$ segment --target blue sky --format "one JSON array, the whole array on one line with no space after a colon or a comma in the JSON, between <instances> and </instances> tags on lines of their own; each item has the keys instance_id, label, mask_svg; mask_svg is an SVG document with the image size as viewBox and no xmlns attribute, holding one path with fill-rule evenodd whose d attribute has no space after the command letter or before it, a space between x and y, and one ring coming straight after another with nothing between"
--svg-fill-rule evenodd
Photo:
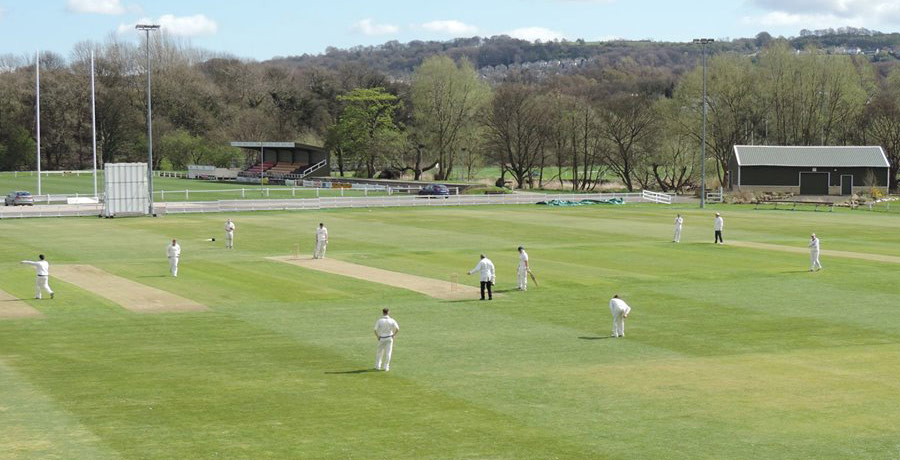
<instances>
[{"instance_id":1,"label":"blue sky","mask_svg":"<svg viewBox=\"0 0 900 460\"><path fill-rule=\"evenodd\" d=\"M357 45L373 45L392 40L446 40L461 36L505 34L529 40L554 38L601 40L617 38L686 41L699 36L718 38L751 37L764 30L774 35L795 36L803 29L851 26L890 32L900 30L900 0L705 0L693 1L625 0L465 0L430 2L423 0L336 0L315 2L282 0L51 0L0 0L0 54L27 54L39 49L54 51L68 57L74 43L87 40L101 42L114 33L125 39L138 40L133 24L140 22L159 23L171 34L187 39L194 46L259 60L280 56L322 52L329 46L345 48Z\"/></svg>"}]
</instances>

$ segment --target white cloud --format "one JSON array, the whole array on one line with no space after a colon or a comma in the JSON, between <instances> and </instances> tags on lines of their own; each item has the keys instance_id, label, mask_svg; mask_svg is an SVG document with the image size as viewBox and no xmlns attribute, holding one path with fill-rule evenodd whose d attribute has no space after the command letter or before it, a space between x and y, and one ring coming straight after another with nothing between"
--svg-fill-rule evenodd
<instances>
[{"instance_id":1,"label":"white cloud","mask_svg":"<svg viewBox=\"0 0 900 460\"><path fill-rule=\"evenodd\" d=\"M399 27L388 24L376 24L372 18L366 18L355 23L351 26L351 30L370 36L377 35L384 35L399 33Z\"/></svg>"},{"instance_id":2,"label":"white cloud","mask_svg":"<svg viewBox=\"0 0 900 460\"><path fill-rule=\"evenodd\" d=\"M126 8L121 4L120 0L67 0L67 9L70 11L80 13L89 13L111 15L120 15L126 12Z\"/></svg>"},{"instance_id":3,"label":"white cloud","mask_svg":"<svg viewBox=\"0 0 900 460\"><path fill-rule=\"evenodd\" d=\"M147 18L143 18L132 24L121 24L117 30L120 33L126 33L134 30L135 24L159 24L163 32L176 36L190 37L204 35L212 35L218 32L218 26L216 22L202 14L178 17L170 14L162 16L155 20Z\"/></svg>"},{"instance_id":4,"label":"white cloud","mask_svg":"<svg viewBox=\"0 0 900 460\"><path fill-rule=\"evenodd\" d=\"M812 28L833 26L894 25L900 20L900 3L895 0L888 1L882 0L752 0L753 4L770 12L758 17L745 18L744 22L751 23L760 23L766 25L799 25L805 28Z\"/></svg>"},{"instance_id":5,"label":"white cloud","mask_svg":"<svg viewBox=\"0 0 900 460\"><path fill-rule=\"evenodd\" d=\"M562 33L542 27L526 27L524 28L519 28L506 33L511 37L531 41L541 40L543 42L556 40L565 38Z\"/></svg>"},{"instance_id":6,"label":"white cloud","mask_svg":"<svg viewBox=\"0 0 900 460\"><path fill-rule=\"evenodd\" d=\"M422 24L420 27L428 31L456 36L459 36L469 34L475 34L479 29L475 26L466 24L460 21L454 20L435 20Z\"/></svg>"}]
</instances>

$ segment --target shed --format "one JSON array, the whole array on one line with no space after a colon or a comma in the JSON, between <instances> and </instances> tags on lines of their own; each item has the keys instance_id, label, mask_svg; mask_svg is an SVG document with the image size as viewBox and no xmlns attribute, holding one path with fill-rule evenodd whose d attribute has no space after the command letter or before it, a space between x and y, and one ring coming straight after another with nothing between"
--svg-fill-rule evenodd
<instances>
[{"instance_id":1,"label":"shed","mask_svg":"<svg viewBox=\"0 0 900 460\"><path fill-rule=\"evenodd\" d=\"M874 187L885 193L888 191L889 163L883 149L879 146L757 146L735 145L731 161L730 189L755 192L786 192L805 195L849 195L869 190Z\"/></svg>"}]
</instances>

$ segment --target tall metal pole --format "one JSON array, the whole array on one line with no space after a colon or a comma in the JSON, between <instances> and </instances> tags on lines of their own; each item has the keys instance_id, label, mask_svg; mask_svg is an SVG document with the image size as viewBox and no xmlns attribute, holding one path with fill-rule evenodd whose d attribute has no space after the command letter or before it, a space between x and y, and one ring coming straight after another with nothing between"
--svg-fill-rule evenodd
<instances>
[{"instance_id":1,"label":"tall metal pole","mask_svg":"<svg viewBox=\"0 0 900 460\"><path fill-rule=\"evenodd\" d=\"M136 29L145 31L146 35L147 84L147 125L148 137L148 171L147 173L149 197L149 215L154 216L153 187L153 165L153 153L152 148L153 144L152 137L152 104L151 81L152 69L150 55L150 46L149 35L150 31L159 29L160 25L139 24L135 26Z\"/></svg>"},{"instance_id":2,"label":"tall metal pole","mask_svg":"<svg viewBox=\"0 0 900 460\"><path fill-rule=\"evenodd\" d=\"M707 71L706 48L708 44L715 41L709 38L701 38L699 39L694 39L693 43L701 45L702 55L702 70L703 74L702 79L702 124L701 147L701 186L700 207L705 209L706 195L706 176L705 169L706 157L705 153L706 139L707 113Z\"/></svg>"},{"instance_id":3,"label":"tall metal pole","mask_svg":"<svg viewBox=\"0 0 900 460\"><path fill-rule=\"evenodd\" d=\"M42 195L41 170L41 139L40 116L40 82L39 59L40 51L37 51L35 60L36 68L36 148L37 148L36 152L37 158L36 157L37 179L37 194Z\"/></svg>"},{"instance_id":4,"label":"tall metal pole","mask_svg":"<svg viewBox=\"0 0 900 460\"><path fill-rule=\"evenodd\" d=\"M95 80L94 57L94 52L92 48L91 55L91 95L92 117L92 135L93 157L93 183L94 197L98 198L97 181L97 155L96 132L96 116L95 93Z\"/></svg>"}]
</instances>

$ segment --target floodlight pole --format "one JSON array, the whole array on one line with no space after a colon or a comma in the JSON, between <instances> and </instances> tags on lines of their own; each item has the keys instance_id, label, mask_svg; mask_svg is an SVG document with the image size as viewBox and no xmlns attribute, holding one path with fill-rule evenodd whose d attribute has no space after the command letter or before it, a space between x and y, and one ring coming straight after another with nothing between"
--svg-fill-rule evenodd
<instances>
[{"instance_id":1,"label":"floodlight pole","mask_svg":"<svg viewBox=\"0 0 900 460\"><path fill-rule=\"evenodd\" d=\"M693 39L693 43L701 45L702 53L702 69L703 73L702 82L702 125L701 148L701 186L700 207L705 208L706 195L705 178L706 180L705 167L706 157L705 153L706 137L707 113L707 64L706 49L708 44L714 42L714 39L708 38L701 38L699 39Z\"/></svg>"},{"instance_id":2,"label":"floodlight pole","mask_svg":"<svg viewBox=\"0 0 900 460\"><path fill-rule=\"evenodd\" d=\"M148 143L148 171L149 213L152 217L154 213L152 170L153 155L152 146L152 109L151 86L151 76L152 72L150 54L150 48L149 33L159 29L161 25L147 24L137 24L134 29L145 31L146 41L147 77L147 121Z\"/></svg>"}]
</instances>

